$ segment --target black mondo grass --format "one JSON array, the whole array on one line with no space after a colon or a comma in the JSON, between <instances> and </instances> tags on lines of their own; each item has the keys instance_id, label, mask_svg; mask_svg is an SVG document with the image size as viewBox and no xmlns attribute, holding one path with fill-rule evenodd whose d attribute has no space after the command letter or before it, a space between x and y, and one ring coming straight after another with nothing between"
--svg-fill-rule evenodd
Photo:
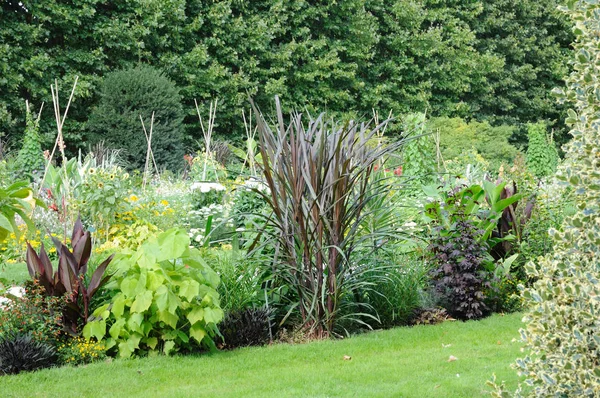
<instances>
[{"instance_id":1,"label":"black mondo grass","mask_svg":"<svg viewBox=\"0 0 600 398\"><path fill-rule=\"evenodd\" d=\"M28 334L12 334L0 338L0 375L11 374L17 374L24 371L33 371L39 369L51 367L56 364L57 358L57 354L53 347L47 344L33 340L32 336Z\"/></svg>"}]
</instances>

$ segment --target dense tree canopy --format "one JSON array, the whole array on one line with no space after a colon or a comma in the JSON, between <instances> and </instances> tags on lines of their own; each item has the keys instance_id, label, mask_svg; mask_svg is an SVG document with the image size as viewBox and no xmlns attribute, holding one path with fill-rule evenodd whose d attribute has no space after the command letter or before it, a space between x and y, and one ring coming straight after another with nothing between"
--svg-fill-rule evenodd
<instances>
[{"instance_id":1,"label":"dense tree canopy","mask_svg":"<svg viewBox=\"0 0 600 398\"><path fill-rule=\"evenodd\" d=\"M64 133L70 146L84 143L87 117L98 100L100 79L108 72L142 63L162 69L180 88L186 114L185 123L188 144L201 136L192 100L197 99L203 110L210 99L219 98L216 133L233 139L243 134L240 112L251 94L266 112L276 93L288 107L354 115L370 115L373 108L398 113L427 110L429 115L486 119L493 124L504 123L519 124L540 119L557 119L561 109L546 95L552 87L562 84L571 34L565 27L564 17L555 12L556 0L528 0L517 2L506 0L380 0L331 2L310 0L259 0L255 1L223 0L138 0L123 2L92 0L65 2L58 0L0 0L0 133L14 139L23 135L25 120L25 99L36 105L50 101L50 85L56 77L64 99L76 75L80 76L77 92ZM53 129L52 106L46 106L41 122L41 132L46 134ZM525 143L525 135L515 137Z\"/></svg>"}]
</instances>

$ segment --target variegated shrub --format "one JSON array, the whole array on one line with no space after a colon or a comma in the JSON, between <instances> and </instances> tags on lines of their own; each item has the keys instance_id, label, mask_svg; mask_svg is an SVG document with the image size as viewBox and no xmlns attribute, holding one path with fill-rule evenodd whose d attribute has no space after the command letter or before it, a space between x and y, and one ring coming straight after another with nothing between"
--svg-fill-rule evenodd
<instances>
[{"instance_id":1,"label":"variegated shrub","mask_svg":"<svg viewBox=\"0 0 600 398\"><path fill-rule=\"evenodd\" d=\"M566 159L558 175L575 190L578 211L575 215L566 219L560 230L549 230L555 244L554 252L528 265L528 274L537 280L534 285L523 292L530 308L524 318L527 325L520 333L528 354L515 362L515 367L525 379L525 385L516 392L515 396L558 397L577 396L600 397L600 2L596 0L569 0L561 9L570 15L575 24L574 32L577 37L574 47L576 56L571 74L567 80L567 91L555 90L561 101L567 101L575 107L568 112L567 124L571 127L572 140L567 147ZM512 395L498 387L494 395L503 397Z\"/></svg>"}]
</instances>

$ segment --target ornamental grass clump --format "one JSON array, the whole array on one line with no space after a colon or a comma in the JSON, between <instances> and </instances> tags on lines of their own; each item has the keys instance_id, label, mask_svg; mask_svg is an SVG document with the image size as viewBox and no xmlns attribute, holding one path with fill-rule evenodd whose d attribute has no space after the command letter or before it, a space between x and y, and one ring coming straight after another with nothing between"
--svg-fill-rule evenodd
<instances>
[{"instance_id":1,"label":"ornamental grass clump","mask_svg":"<svg viewBox=\"0 0 600 398\"><path fill-rule=\"evenodd\" d=\"M559 170L559 178L573 187L577 211L573 216L567 217L559 230L549 229L554 241L554 252L527 266L528 275L538 281L523 291L529 310L523 319L528 325L520 333L527 350L526 357L517 360L515 366L525 379L526 387L517 389L516 396L557 397L575 396L596 397L600 394L600 203L600 3L593 1L570 1L562 8L575 22L574 33L578 36L574 45L576 56L572 72L567 81L568 91L556 90L560 99L574 104L574 110L569 110L566 122L570 127L573 139L566 147L566 160ZM502 397L511 395L501 386L496 389L495 396Z\"/></svg>"},{"instance_id":2,"label":"ornamental grass clump","mask_svg":"<svg viewBox=\"0 0 600 398\"><path fill-rule=\"evenodd\" d=\"M376 138L387 122L373 126L352 121L339 125L322 114L314 120L294 112L286 126L278 98L276 98L276 122L272 125L268 123L258 109L254 107L257 122L262 172L269 191L256 190L263 198L272 214L267 219L264 233L270 237L264 244L276 249L272 269L275 280L289 292L285 318L294 316L302 330L314 337L325 337L335 333L337 323L343 318L352 322L366 324L360 319L365 316L376 318L372 309L355 299L377 284L360 277L364 267L360 267L355 255L358 248L367 246L369 242L382 242L396 234L392 219L382 223L377 230L367 233L362 227L364 218L368 215L368 205L378 198L385 197L389 192L391 184L379 184L381 177L374 174L375 166L401 145L405 140L385 146ZM376 245L369 250L378 250Z\"/></svg>"}]
</instances>

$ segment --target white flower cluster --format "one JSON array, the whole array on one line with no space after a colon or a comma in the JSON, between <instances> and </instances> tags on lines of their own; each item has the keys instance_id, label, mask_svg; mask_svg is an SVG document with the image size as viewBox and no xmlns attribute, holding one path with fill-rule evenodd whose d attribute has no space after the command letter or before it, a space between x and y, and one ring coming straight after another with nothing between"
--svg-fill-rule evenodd
<instances>
[{"instance_id":1,"label":"white flower cluster","mask_svg":"<svg viewBox=\"0 0 600 398\"><path fill-rule=\"evenodd\" d=\"M5 292L15 297L23 297L25 294L25 289L22 287L18 286L14 286L10 288ZM0 310L6 308L12 301L10 298L6 297L0 296Z\"/></svg>"},{"instance_id":2,"label":"white flower cluster","mask_svg":"<svg viewBox=\"0 0 600 398\"><path fill-rule=\"evenodd\" d=\"M194 182L191 186L192 191L193 190L200 190L200 192L205 193L206 193L212 190L219 191L224 191L226 188L222 184L213 182Z\"/></svg>"}]
</instances>

